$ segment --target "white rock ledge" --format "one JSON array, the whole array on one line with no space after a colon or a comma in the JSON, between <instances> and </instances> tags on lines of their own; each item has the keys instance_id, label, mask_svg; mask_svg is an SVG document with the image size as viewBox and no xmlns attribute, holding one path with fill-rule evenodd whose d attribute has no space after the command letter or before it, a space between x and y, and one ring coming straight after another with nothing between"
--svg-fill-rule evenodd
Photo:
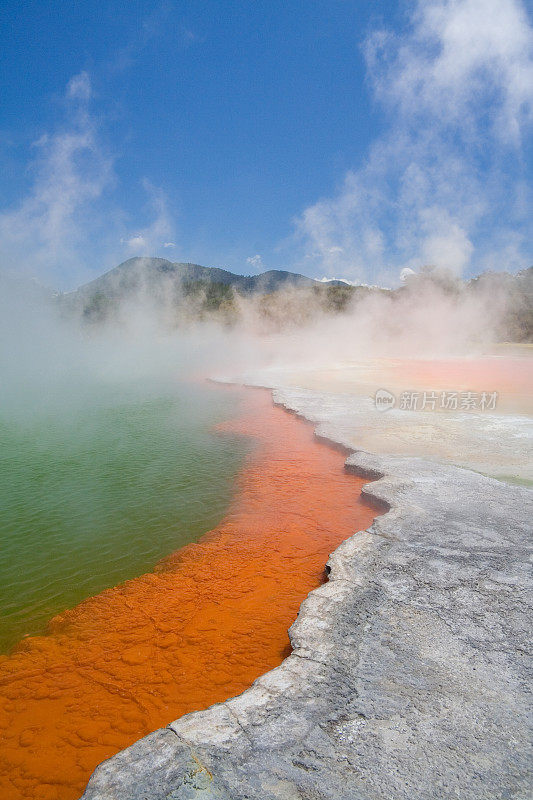
<instances>
[{"instance_id":1,"label":"white rock ledge","mask_svg":"<svg viewBox=\"0 0 533 800\"><path fill-rule=\"evenodd\" d=\"M335 551L328 562L329 582L309 594L289 632L294 651L279 667L261 677L240 696L182 718L140 740L95 769L82 800L388 800L531 798L531 725L529 631L531 616L530 570L533 490L506 484L463 469L409 457L384 457L356 451L347 458L346 467L360 475L380 478L365 486L365 497L390 509L365 532L355 534ZM276 390L274 400L318 424L317 434L345 447L343 432L324 423L307 393Z\"/></svg>"}]
</instances>

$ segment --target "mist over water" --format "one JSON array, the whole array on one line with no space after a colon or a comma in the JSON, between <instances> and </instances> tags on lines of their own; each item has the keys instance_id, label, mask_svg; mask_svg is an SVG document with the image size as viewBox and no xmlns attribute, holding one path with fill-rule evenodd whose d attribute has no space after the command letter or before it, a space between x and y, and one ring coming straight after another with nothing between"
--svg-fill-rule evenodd
<instances>
[{"instance_id":1,"label":"mist over water","mask_svg":"<svg viewBox=\"0 0 533 800\"><path fill-rule=\"evenodd\" d=\"M364 387L359 379L352 390L370 397L379 387L390 387L379 359L405 359L479 355L496 342L505 305L489 288L474 295L423 276L395 296L380 291L367 293L340 313L324 312L312 291L285 290L266 296L237 297L238 317L231 326L216 316L182 321L175 318L176 286L161 296L141 293L128 299L116 319L92 323L66 313L52 293L34 284L5 279L0 282L0 545L0 600L4 613L0 644L4 650L25 634L42 630L47 620L56 613L105 588L150 570L158 560L209 530L221 519L230 499L233 480L248 444L212 434L212 425L235 414L235 395L208 387L203 380L212 375L237 381L253 373L253 382L269 384L268 376L280 369L288 376L300 370L316 371L366 360ZM522 370L522 362L509 362L510 380ZM490 383L480 388L501 391L503 386ZM335 391L334 380L324 388Z\"/></svg>"},{"instance_id":2,"label":"mist over water","mask_svg":"<svg viewBox=\"0 0 533 800\"><path fill-rule=\"evenodd\" d=\"M171 350L145 329L127 337L109 332L101 336L61 322L38 289L32 298L25 287L23 291L2 292L0 418L0 605L2 612L0 651L5 652L25 634L42 632L48 620L55 614L108 587L151 570L160 558L203 535L220 521L230 501L234 477L248 446L246 440L214 432L212 427L235 412L236 391L216 391L200 381L190 382L196 355L181 342Z\"/></svg>"},{"instance_id":3,"label":"mist over water","mask_svg":"<svg viewBox=\"0 0 533 800\"><path fill-rule=\"evenodd\" d=\"M211 433L211 425L230 413L232 399L188 385L179 385L174 393L156 397L116 391L104 393L94 405L59 411L49 409L21 418L0 416L0 522L2 558L0 562L0 602L3 614L0 647L4 651L26 633L39 632L51 616L102 590L151 569L160 558L202 535L220 520L231 498L232 482L247 444L242 440Z\"/></svg>"}]
</instances>

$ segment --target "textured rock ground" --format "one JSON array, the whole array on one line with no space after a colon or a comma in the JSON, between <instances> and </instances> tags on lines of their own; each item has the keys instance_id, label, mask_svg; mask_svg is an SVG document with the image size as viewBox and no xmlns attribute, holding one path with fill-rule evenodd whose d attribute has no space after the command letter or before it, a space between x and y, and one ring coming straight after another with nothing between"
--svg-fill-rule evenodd
<instances>
[{"instance_id":1,"label":"textured rock ground","mask_svg":"<svg viewBox=\"0 0 533 800\"><path fill-rule=\"evenodd\" d=\"M498 402L498 413L475 411L463 412L459 409L441 413L438 399L435 412L418 410L400 411L400 393L396 388L396 407L383 412L377 412L373 396L380 387L391 387L378 370L371 384L345 386L342 381L345 370L341 369L334 373L321 376L320 372L293 376L277 372L247 376L246 384L278 386L301 377L304 388L290 388L291 401L305 408L305 415L319 422L328 420L328 428L337 437L341 436L351 449L365 450L376 454L421 457L444 463L450 463L497 478L513 478L533 484L533 461L531 443L533 436L533 384L528 396L528 403L522 395L523 413L500 413L500 404L505 405L505 393ZM313 381L329 385L329 390L310 391ZM431 386L431 376L424 383ZM417 402L421 405L422 391ZM495 385L488 379L488 385Z\"/></svg>"},{"instance_id":2,"label":"textured rock ground","mask_svg":"<svg viewBox=\"0 0 533 800\"><path fill-rule=\"evenodd\" d=\"M291 629L292 655L237 698L182 718L142 740L97 768L82 800L245 800L346 800L527 798L531 796L531 706L528 688L528 635L531 616L530 569L533 492L455 467L407 457L378 457L360 451L347 458L347 469L379 479L365 487L369 500L390 508L367 532L356 534L337 549L328 562L329 582L309 595ZM275 397L296 412L319 419L310 394L276 392ZM317 433L342 443L342 432L324 425Z\"/></svg>"}]
</instances>

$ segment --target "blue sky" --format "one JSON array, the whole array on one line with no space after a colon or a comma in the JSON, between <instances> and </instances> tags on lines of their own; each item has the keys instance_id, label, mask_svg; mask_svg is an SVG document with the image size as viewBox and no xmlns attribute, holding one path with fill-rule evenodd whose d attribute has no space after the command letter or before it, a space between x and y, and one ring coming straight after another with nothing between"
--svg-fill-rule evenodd
<instances>
[{"instance_id":1,"label":"blue sky","mask_svg":"<svg viewBox=\"0 0 533 800\"><path fill-rule=\"evenodd\" d=\"M2 66L0 251L4 269L19 269L66 289L134 255L157 255L249 272L277 268L391 284L403 267L437 262L468 275L487 268L518 269L533 262L531 247L531 117L533 86L531 21L521 0L427 0L423 3L335 0L301 2L92 2L83 3L5 2L0 58Z\"/></svg>"}]
</instances>

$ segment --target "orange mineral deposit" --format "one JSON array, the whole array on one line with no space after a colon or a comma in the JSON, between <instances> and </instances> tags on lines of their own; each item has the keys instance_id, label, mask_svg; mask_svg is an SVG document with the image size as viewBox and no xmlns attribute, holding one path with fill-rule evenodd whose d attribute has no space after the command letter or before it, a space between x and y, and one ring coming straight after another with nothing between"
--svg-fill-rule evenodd
<instances>
[{"instance_id":1,"label":"orange mineral deposit","mask_svg":"<svg viewBox=\"0 0 533 800\"><path fill-rule=\"evenodd\" d=\"M53 619L46 635L24 639L12 654L0 660L0 715L2 735L0 758L0 797L4 800L73 800L81 794L92 771L102 761L149 732L184 714L241 693L260 675L279 664L290 650L287 632L305 596L322 582L328 554L355 531L369 527L376 512L362 502L359 491L364 482L343 470L344 455L314 438L312 427L274 405L268 392L249 392L240 418L223 429L252 437L255 442L241 472L232 505L224 521L199 542L179 550L156 567L155 571L103 592Z\"/></svg>"}]
</instances>

